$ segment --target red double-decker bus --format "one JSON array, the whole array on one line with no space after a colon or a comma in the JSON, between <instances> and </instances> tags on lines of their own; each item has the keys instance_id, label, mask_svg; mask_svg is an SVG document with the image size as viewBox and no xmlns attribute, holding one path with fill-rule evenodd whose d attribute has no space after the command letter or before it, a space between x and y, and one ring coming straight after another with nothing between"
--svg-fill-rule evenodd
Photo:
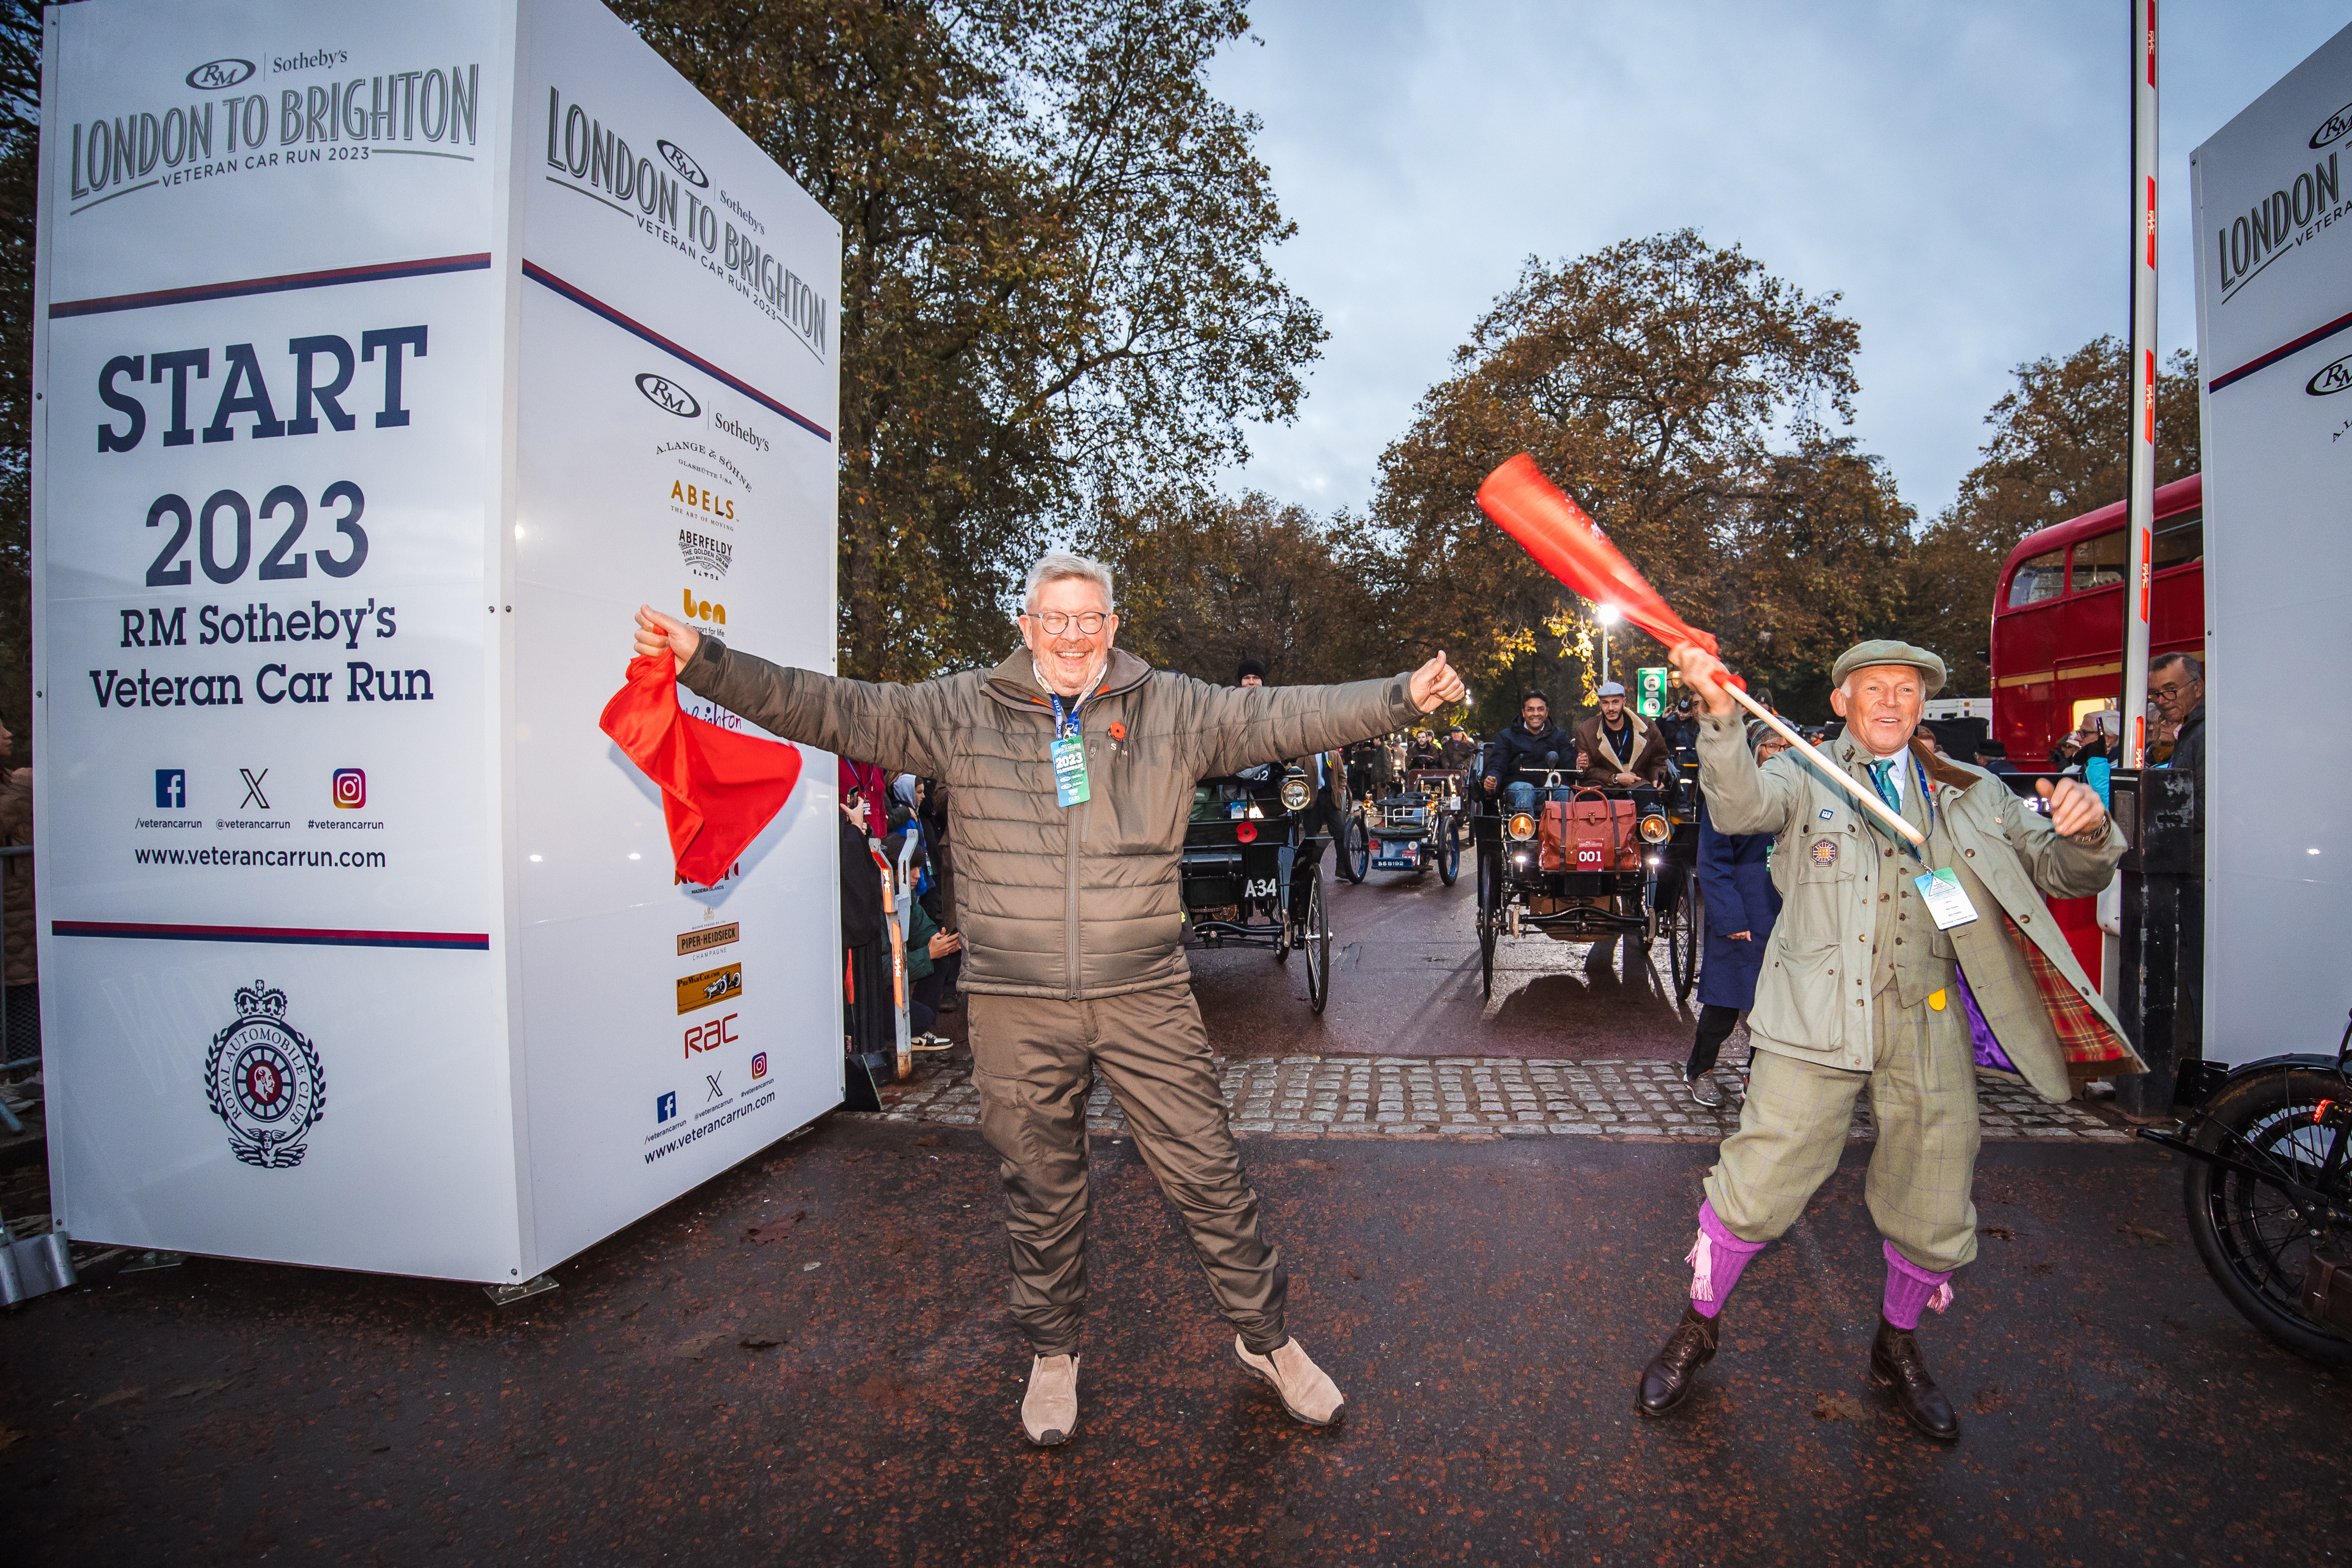
<instances>
[{"instance_id":1,"label":"red double-decker bus","mask_svg":"<svg viewBox=\"0 0 2352 1568\"><path fill-rule=\"evenodd\" d=\"M1990 624L1991 738L2005 746L2011 763L2022 772L2050 771L2049 752L2092 711L2115 705L2121 693L2128 551L2127 502L2119 501L2030 534L2011 552L1999 581ZM2201 475L2160 487L2155 493L2150 613L2150 658L2175 651L2204 658ZM2122 710L2138 711L2137 695Z\"/></svg>"}]
</instances>

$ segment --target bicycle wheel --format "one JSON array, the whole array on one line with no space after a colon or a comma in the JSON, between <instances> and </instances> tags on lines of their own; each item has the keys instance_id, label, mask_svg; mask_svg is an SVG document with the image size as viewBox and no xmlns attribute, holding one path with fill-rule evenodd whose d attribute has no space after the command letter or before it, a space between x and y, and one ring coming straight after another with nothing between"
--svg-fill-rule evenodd
<instances>
[{"instance_id":1,"label":"bicycle wheel","mask_svg":"<svg viewBox=\"0 0 2352 1568\"><path fill-rule=\"evenodd\" d=\"M1695 984L1698 969L1699 936L1703 921L1703 898L1696 870L1686 875L1681 895L1676 903L1673 924L1668 932L1670 963L1676 1003L1686 1002Z\"/></svg>"},{"instance_id":2,"label":"bicycle wheel","mask_svg":"<svg viewBox=\"0 0 2352 1568\"><path fill-rule=\"evenodd\" d=\"M2335 1365L2352 1364L2352 1339L2305 1317L2296 1306L2306 1263L2314 1250L2343 1237L2325 1234L2315 1237L2283 1192L2268 1184L2192 1158L2186 1174L2184 1199L2189 1226L2201 1261L2230 1302L2269 1338L2310 1359ZM2346 1098L2347 1082L2332 1071L2308 1067L2284 1067L2255 1073L2229 1084L2210 1102L2191 1141L2200 1148L2233 1154L2258 1167L2271 1161L2291 1178L2326 1193L2339 1205L2352 1195L2345 1161L2328 1162L2336 1135L2314 1124L2314 1112L2321 1100ZM2252 1155L2225 1133L2235 1132L2255 1151Z\"/></svg>"},{"instance_id":3,"label":"bicycle wheel","mask_svg":"<svg viewBox=\"0 0 2352 1568\"><path fill-rule=\"evenodd\" d=\"M1501 886L1499 852L1485 845L1477 847L1477 888L1476 921L1481 953L1483 997L1492 998L1495 952L1499 931Z\"/></svg>"},{"instance_id":4,"label":"bicycle wheel","mask_svg":"<svg viewBox=\"0 0 2352 1568\"><path fill-rule=\"evenodd\" d=\"M1302 925L1311 1012L1320 1016L1328 1000L1330 974L1330 952L1331 935L1325 908L1319 866L1313 870L1313 879L1307 885Z\"/></svg>"},{"instance_id":5,"label":"bicycle wheel","mask_svg":"<svg viewBox=\"0 0 2352 1568\"><path fill-rule=\"evenodd\" d=\"M1443 884L1449 887L1454 885L1458 877L1461 849L1460 837L1461 826L1458 818L1449 816L1444 819L1440 829L1436 858Z\"/></svg>"},{"instance_id":6,"label":"bicycle wheel","mask_svg":"<svg viewBox=\"0 0 2352 1568\"><path fill-rule=\"evenodd\" d=\"M1339 849L1339 872L1352 883L1360 884L1368 874L1370 854L1368 831L1360 813L1350 816Z\"/></svg>"}]
</instances>

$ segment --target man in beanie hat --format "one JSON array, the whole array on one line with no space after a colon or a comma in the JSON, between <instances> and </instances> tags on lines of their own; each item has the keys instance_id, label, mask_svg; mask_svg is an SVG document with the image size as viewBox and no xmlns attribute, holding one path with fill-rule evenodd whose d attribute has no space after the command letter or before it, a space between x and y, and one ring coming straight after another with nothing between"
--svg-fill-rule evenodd
<instances>
[{"instance_id":1,"label":"man in beanie hat","mask_svg":"<svg viewBox=\"0 0 2352 1568\"><path fill-rule=\"evenodd\" d=\"M1265 666L1262 661L1254 658L1242 659L1238 668L1236 685L1244 688L1256 688L1265 686Z\"/></svg>"},{"instance_id":2,"label":"man in beanie hat","mask_svg":"<svg viewBox=\"0 0 2352 1568\"><path fill-rule=\"evenodd\" d=\"M1846 729L1823 754L1926 837L1924 851L1895 836L1822 773L1815 758L1790 752L1760 766L1749 752L1718 660L1687 645L1671 657L1701 704L1700 784L1717 832L1775 835L1774 869L1786 905L1764 952L1749 1027L1757 1055L1738 1131L1722 1144L1699 1211L1688 1309L1637 1384L1636 1409L1656 1416L1681 1404L1718 1344L1722 1307L1746 1264L1792 1224L1843 1154L1855 1096L1868 1089L1876 1129L1864 1196L1883 1239L1886 1283L1869 1371L1919 1430L1945 1441L1959 1436L1952 1406L1929 1374L1914 1334L1922 1309L1948 1305L1951 1274L1976 1257L1973 1170L1979 1142L1975 1078L1979 1069L2028 1083L2053 1103L2070 1097L2069 1061L2097 1062L2099 1074L2145 1071L2052 919L2043 897L2091 897L2110 882L2126 844L2093 792L2076 780L2040 784L2047 815L2031 808L1990 773L1944 759L1915 740L1924 702L1946 679L1937 656L1899 641L1875 640L1851 647L1834 665L1832 705Z\"/></svg>"}]
</instances>

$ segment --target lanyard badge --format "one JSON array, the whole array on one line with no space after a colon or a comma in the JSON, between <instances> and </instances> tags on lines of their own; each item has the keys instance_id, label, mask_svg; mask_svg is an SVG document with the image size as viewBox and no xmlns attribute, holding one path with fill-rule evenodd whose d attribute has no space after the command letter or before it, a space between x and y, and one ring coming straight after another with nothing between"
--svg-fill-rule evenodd
<instances>
[{"instance_id":1,"label":"lanyard badge","mask_svg":"<svg viewBox=\"0 0 2352 1568\"><path fill-rule=\"evenodd\" d=\"M1050 752L1058 805L1064 807L1084 804L1091 798L1079 713L1084 699L1082 695L1066 714L1059 695L1050 693L1055 718L1055 732Z\"/></svg>"}]
</instances>

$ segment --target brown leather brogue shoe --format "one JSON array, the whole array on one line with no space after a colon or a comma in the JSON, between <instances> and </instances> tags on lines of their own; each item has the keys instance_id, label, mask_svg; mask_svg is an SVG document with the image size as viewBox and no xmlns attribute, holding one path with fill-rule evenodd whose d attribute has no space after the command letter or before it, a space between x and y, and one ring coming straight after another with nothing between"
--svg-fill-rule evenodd
<instances>
[{"instance_id":1,"label":"brown leather brogue shoe","mask_svg":"<svg viewBox=\"0 0 2352 1568\"><path fill-rule=\"evenodd\" d=\"M1882 1318L1872 1351L1870 1366L1872 1381L1880 1387L1892 1387L1899 1409L1916 1429L1934 1439L1949 1442L1958 1439L1959 1430L1955 1411L1927 1369L1914 1331L1898 1328Z\"/></svg>"},{"instance_id":2,"label":"brown leather brogue shoe","mask_svg":"<svg viewBox=\"0 0 2352 1568\"><path fill-rule=\"evenodd\" d=\"M1719 1345L1720 1323L1688 1307L1659 1352L1643 1368L1637 1388L1635 1408L1644 1415L1663 1415L1684 1401L1695 1385L1696 1371L1714 1358Z\"/></svg>"}]
</instances>

